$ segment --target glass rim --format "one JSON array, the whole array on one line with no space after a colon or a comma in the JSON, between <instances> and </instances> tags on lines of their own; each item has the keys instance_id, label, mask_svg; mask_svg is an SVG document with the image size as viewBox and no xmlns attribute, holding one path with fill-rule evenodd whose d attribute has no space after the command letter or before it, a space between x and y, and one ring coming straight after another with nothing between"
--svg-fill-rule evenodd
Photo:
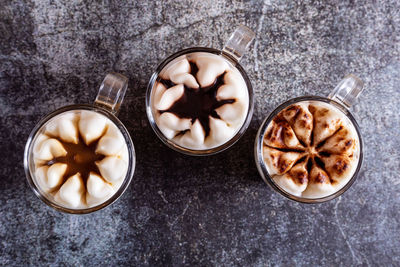
<instances>
[{"instance_id":1,"label":"glass rim","mask_svg":"<svg viewBox=\"0 0 400 267\"><path fill-rule=\"evenodd\" d=\"M363 141L360 129L358 123L348 109L338 102L326 97L316 96L311 95L309 96L303 96L289 99L278 106L264 119L257 133L254 146L254 156L259 174L268 185L277 192L289 199L301 203L312 204L319 203L323 203L333 199L341 195L349 189L355 181L363 164ZM351 178L342 188L331 194L323 197L315 198L307 198L299 196L296 196L284 190L275 183L269 173L263 158L263 141L266 130L273 118L282 110L290 105L302 101L319 101L334 105L337 108L350 120L356 130L359 141L359 159L355 170Z\"/></svg>"},{"instance_id":2,"label":"glass rim","mask_svg":"<svg viewBox=\"0 0 400 267\"><path fill-rule=\"evenodd\" d=\"M128 131L122 122L105 108L89 104L75 104L73 105L64 106L49 113L40 119L30 133L25 146L24 153L24 169L28 184L34 192L36 196L46 204L54 209L65 213L74 214L88 214L97 211L106 207L118 200L123 194L131 183L136 165L136 158L135 149L132 140ZM36 138L39 131L49 120L60 114L75 110L88 110L100 113L109 119L118 127L125 139L130 159L128 163L128 167L126 175L122 183L116 192L107 200L95 206L81 209L77 209L65 207L49 199L46 195L35 182L35 176L32 172L31 167L33 143L34 139Z\"/></svg>"},{"instance_id":3,"label":"glass rim","mask_svg":"<svg viewBox=\"0 0 400 267\"><path fill-rule=\"evenodd\" d=\"M213 155L224 151L232 146L243 136L251 121L254 109L254 94L251 82L246 72L237 60L228 54L218 49L205 47L191 47L179 51L167 57L160 63L158 65L151 77L148 84L146 94L146 113L151 127L158 137L165 145L174 150L183 154L193 156L204 156ZM161 71L172 61L178 57L187 54L196 52L206 52L223 56L227 60L240 72L246 84L249 98L249 104L245 120L234 136L224 143L218 146L212 148L197 150L184 147L177 144L173 141L165 137L156 123L151 106L151 96L154 85Z\"/></svg>"}]
</instances>

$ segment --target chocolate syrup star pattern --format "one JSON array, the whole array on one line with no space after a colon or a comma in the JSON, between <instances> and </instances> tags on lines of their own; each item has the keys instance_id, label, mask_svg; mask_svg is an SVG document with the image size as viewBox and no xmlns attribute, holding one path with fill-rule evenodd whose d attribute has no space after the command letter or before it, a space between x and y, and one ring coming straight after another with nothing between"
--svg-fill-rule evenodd
<instances>
[{"instance_id":1,"label":"chocolate syrup star pattern","mask_svg":"<svg viewBox=\"0 0 400 267\"><path fill-rule=\"evenodd\" d=\"M223 144L231 139L244 123L248 111L249 101L248 89L244 80L239 71L221 56L203 52L196 52L176 58L161 71L159 80L155 84L152 99L157 126L167 138L184 147L192 149L209 149Z\"/></svg>"},{"instance_id":2,"label":"chocolate syrup star pattern","mask_svg":"<svg viewBox=\"0 0 400 267\"><path fill-rule=\"evenodd\" d=\"M42 166L46 166L51 167L52 165L59 164L58 166L62 166L66 165L66 169L62 177L62 181L60 183L62 184L70 177L78 173L79 173L84 182L89 178L90 172L100 176L100 172L98 166L94 163L103 160L106 155L99 154L95 152L100 139L105 135L103 133L98 139L94 141L89 144L85 144L81 137L79 135L79 140L77 144L71 143L66 142L59 140L65 150L65 155L57 157L45 162ZM54 136L45 135L48 137L51 138L57 138ZM59 186L53 189L58 190Z\"/></svg>"},{"instance_id":3,"label":"chocolate syrup star pattern","mask_svg":"<svg viewBox=\"0 0 400 267\"><path fill-rule=\"evenodd\" d=\"M216 111L216 109L226 104L232 104L237 100L233 99L217 100L216 95L220 86L224 84L224 77L226 73L225 71L224 73L217 77L213 85L203 88L202 87L196 88L191 88L184 85L184 93L178 100L174 102L172 106L166 110L160 111L160 113L168 112L172 113L181 118L190 118L192 124L198 119L205 133L205 138L210 134L209 119L210 116L217 119L221 119L221 118ZM192 69L196 69L194 63L190 63L191 67L191 73L195 78L195 73ZM188 130L183 130L176 135L182 135ZM164 80L160 80L164 85L169 84Z\"/></svg>"}]
</instances>

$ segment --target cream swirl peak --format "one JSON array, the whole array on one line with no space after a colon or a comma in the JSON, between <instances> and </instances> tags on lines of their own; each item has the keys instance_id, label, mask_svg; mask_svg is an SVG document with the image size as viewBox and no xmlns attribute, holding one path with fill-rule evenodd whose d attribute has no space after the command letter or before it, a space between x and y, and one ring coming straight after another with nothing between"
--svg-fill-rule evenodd
<instances>
[{"instance_id":1,"label":"cream swirl peak","mask_svg":"<svg viewBox=\"0 0 400 267\"><path fill-rule=\"evenodd\" d=\"M41 190L47 193L56 203L67 208L80 209L96 206L108 200L119 188L124 180L128 169L129 157L127 145L121 132L111 120L100 114L93 111L76 110L66 112L56 116L46 123L39 131L39 136L34 140L33 149L33 157L35 168L35 180Z\"/></svg>"},{"instance_id":2,"label":"cream swirl peak","mask_svg":"<svg viewBox=\"0 0 400 267\"><path fill-rule=\"evenodd\" d=\"M165 137L172 140L180 146L191 149L200 150L213 148L223 144L231 139L238 131L245 121L249 105L249 96L247 86L241 74L231 63L221 56L204 52L195 52L178 57L168 64L161 72L153 90L152 101L156 124Z\"/></svg>"},{"instance_id":3,"label":"cream swirl peak","mask_svg":"<svg viewBox=\"0 0 400 267\"><path fill-rule=\"evenodd\" d=\"M283 190L293 195L311 199L326 197L338 191L348 183L355 173L360 157L360 142L355 127L343 112L332 105L318 101L303 101L291 105L280 112L270 122L265 132L263 142L263 158L269 174L275 183Z\"/></svg>"}]
</instances>

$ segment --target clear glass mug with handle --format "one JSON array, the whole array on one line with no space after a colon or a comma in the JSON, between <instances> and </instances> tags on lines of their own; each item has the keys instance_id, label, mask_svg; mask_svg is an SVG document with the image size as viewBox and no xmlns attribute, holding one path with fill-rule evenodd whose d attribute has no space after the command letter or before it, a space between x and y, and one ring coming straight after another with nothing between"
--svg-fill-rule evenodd
<instances>
[{"instance_id":1,"label":"clear glass mug with handle","mask_svg":"<svg viewBox=\"0 0 400 267\"><path fill-rule=\"evenodd\" d=\"M65 106L50 113L39 121L29 135L24 152L24 168L29 185L37 196L50 207L63 212L77 214L86 214L102 209L117 200L125 191L131 182L135 168L136 159L134 146L129 133L123 124L116 116L124 98L128 83L128 79L123 75L116 73L108 73L103 81L93 104L82 104Z\"/></svg>"},{"instance_id":2,"label":"clear glass mug with handle","mask_svg":"<svg viewBox=\"0 0 400 267\"><path fill-rule=\"evenodd\" d=\"M246 49L253 39L255 35L248 27L240 25L234 32L222 50L205 47L194 47L180 51L168 57L159 65L149 81L146 96L146 111L151 127L162 142L172 149L185 154L194 156L211 155L222 151L233 145L245 132L250 122L253 112L253 91L251 83L245 71L239 63Z\"/></svg>"},{"instance_id":3,"label":"clear glass mug with handle","mask_svg":"<svg viewBox=\"0 0 400 267\"><path fill-rule=\"evenodd\" d=\"M277 192L290 199L304 203L321 203L337 197L345 192L354 182L361 168L363 159L363 143L359 126L349 110L363 90L363 82L354 75L347 75L327 97L313 96L307 96L290 99L277 107L264 121L260 127L255 140L254 155L257 168L263 180Z\"/></svg>"}]
</instances>

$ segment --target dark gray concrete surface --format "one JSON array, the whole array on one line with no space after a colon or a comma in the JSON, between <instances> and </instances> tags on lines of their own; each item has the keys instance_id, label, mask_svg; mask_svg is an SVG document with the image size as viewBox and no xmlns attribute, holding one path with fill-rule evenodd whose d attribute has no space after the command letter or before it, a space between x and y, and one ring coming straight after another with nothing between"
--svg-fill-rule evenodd
<instances>
[{"instance_id":1,"label":"dark gray concrete surface","mask_svg":"<svg viewBox=\"0 0 400 267\"><path fill-rule=\"evenodd\" d=\"M246 1L241 3L228 1L58 1L42 0L22 1L0 0L0 140L1 144L0 193L0 266L44 265L87 266L121 265L154 266L276 266L400 266L400 39L400 5L398 1L274 1ZM128 129L136 146L137 166L133 182L119 201L96 213L83 216L63 214L48 207L37 198L27 184L23 169L23 149L30 131L42 116L64 105L76 103L91 103L105 74L112 70L123 73L130 78L129 90L119 116ZM255 112L249 128L240 141L227 151L214 156L198 158L181 155L169 149L161 143L150 128L145 112L145 92L148 81L157 64L167 56L183 48L198 46L221 48L238 23L246 24L256 32L257 37L242 62L252 81L255 92ZM264 118L280 103L290 98L305 95L327 95L346 73L355 73L365 81L365 91L352 111L361 126L365 147L365 161L359 176L353 186L339 198L321 205L306 205L290 201L270 189L260 178L253 161L253 144L257 130Z\"/></svg>"}]
</instances>

